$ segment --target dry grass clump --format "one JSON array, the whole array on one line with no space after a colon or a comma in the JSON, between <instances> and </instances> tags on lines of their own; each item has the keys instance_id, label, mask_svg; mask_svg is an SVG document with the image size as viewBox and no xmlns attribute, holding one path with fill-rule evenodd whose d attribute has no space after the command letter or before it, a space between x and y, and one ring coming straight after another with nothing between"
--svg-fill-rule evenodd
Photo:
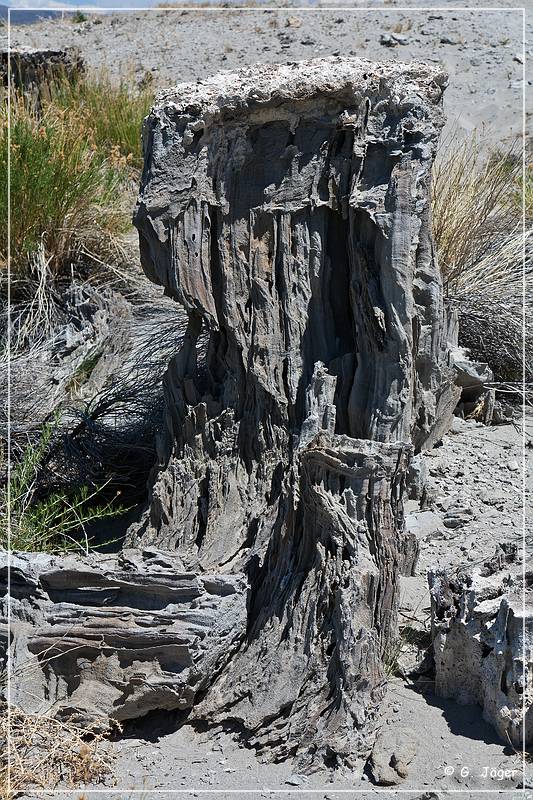
<instances>
[{"instance_id":1,"label":"dry grass clump","mask_svg":"<svg viewBox=\"0 0 533 800\"><path fill-rule=\"evenodd\" d=\"M446 146L436 162L433 179L433 228L446 294L457 306L459 317L459 344L467 348L474 359L489 363L498 383L521 383L523 376L523 316L524 244L526 251L526 276L531 277L533 270L531 238L527 233L525 243L522 228L522 155L512 150L485 156L477 139L473 138L460 146ZM526 336L526 367L533 362L533 334L530 328ZM530 365L526 373L526 380L532 381ZM531 173L528 173L529 188L525 194L531 193Z\"/></svg>"},{"instance_id":2,"label":"dry grass clump","mask_svg":"<svg viewBox=\"0 0 533 800\"><path fill-rule=\"evenodd\" d=\"M533 221L533 160L530 160L526 167L524 191L524 198L526 222L530 228ZM521 192L518 192L518 196L517 198L518 202L522 202Z\"/></svg>"},{"instance_id":3,"label":"dry grass clump","mask_svg":"<svg viewBox=\"0 0 533 800\"><path fill-rule=\"evenodd\" d=\"M526 274L532 275L532 250L533 238L530 230L525 233L525 241L522 230L518 229L494 244L493 249L484 255L468 269L459 274L453 284L453 297L458 306L460 326L460 343L471 351L478 360L488 363L494 373L496 381L503 383L521 383L523 375L523 291L524 243L526 250ZM531 383L533 347L531 326L526 326L526 381ZM526 293L526 304L531 293L531 285Z\"/></svg>"},{"instance_id":4,"label":"dry grass clump","mask_svg":"<svg viewBox=\"0 0 533 800\"><path fill-rule=\"evenodd\" d=\"M71 722L64 722L46 714L27 714L11 705L9 716L6 701L0 701L0 800L9 800L17 794L31 788L53 789L59 785L75 788L84 784L102 782L111 772L111 755L101 746L112 731L107 724L97 724L88 728L82 728Z\"/></svg>"},{"instance_id":5,"label":"dry grass clump","mask_svg":"<svg viewBox=\"0 0 533 800\"><path fill-rule=\"evenodd\" d=\"M149 113L153 100L153 92L147 87L133 89L134 81L124 78L118 83L113 82L107 72L103 71L95 76L82 76L70 81L65 80L52 87L52 104L68 112L76 112L83 116L86 134L91 145L104 159L110 159L113 164L126 171L129 165L137 170L141 170L143 164L141 133L143 119Z\"/></svg>"},{"instance_id":6,"label":"dry grass clump","mask_svg":"<svg viewBox=\"0 0 533 800\"><path fill-rule=\"evenodd\" d=\"M436 161L433 174L433 231L438 250L439 260L446 288L453 294L458 283L466 279L466 272L475 267L479 260L494 250L494 245L509 235L519 225L521 209L516 200L517 185L521 175L521 161L513 150L486 157L475 136L461 145L453 141L446 141Z\"/></svg>"},{"instance_id":7,"label":"dry grass clump","mask_svg":"<svg viewBox=\"0 0 533 800\"><path fill-rule=\"evenodd\" d=\"M132 297L133 318L124 315L124 298L115 291L93 287L64 291L62 313L43 342L23 331L26 316L11 341L22 339L28 343L11 361L11 393L18 401L11 407L11 546L20 550L56 551L107 545L123 524L122 519L113 525L114 534L109 534L109 520L120 517L145 498L148 474L156 458L155 432L163 428L162 376L172 356L180 347L185 327L184 315L171 300L154 297L156 302ZM117 319L104 337L96 328L79 357L62 367L59 384L53 372L69 355L68 343L62 332L67 324L83 329L92 318L91 307L106 308L117 311ZM0 451L7 432L7 420L1 409L5 407L5 387L0 383ZM7 536L0 507L0 542ZM7 482L0 453L0 484ZM0 485L0 505L7 505L4 488ZM61 410L60 418L52 427L54 408Z\"/></svg>"}]
</instances>

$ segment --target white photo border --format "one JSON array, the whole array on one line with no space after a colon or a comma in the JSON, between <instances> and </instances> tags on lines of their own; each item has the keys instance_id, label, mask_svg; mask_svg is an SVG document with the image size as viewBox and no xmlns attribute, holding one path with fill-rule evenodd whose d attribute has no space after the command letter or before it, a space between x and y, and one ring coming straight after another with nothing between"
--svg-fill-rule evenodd
<instances>
[{"instance_id":1,"label":"white photo border","mask_svg":"<svg viewBox=\"0 0 533 800\"><path fill-rule=\"evenodd\" d=\"M522 495L522 622L524 691L522 697L523 724L522 729L522 787L509 789L451 789L430 787L443 794L506 794L520 792L526 800L533 800L533 793L526 795L526 682L527 678L526 657L526 435L526 304L527 300L526 267L526 7L464 6L422 6L348 7L340 5L316 7L262 5L258 6L182 6L174 8L117 6L95 8L82 2L74 6L8 6L7 33L8 77L7 110L8 114L7 160L8 174L7 199L8 208L7 221L7 345L8 349L7 372L7 521L8 537L7 580L8 613L7 618L8 646L11 627L11 597L10 593L11 561L10 479L11 475L11 372L10 368L11 340L11 13L37 11L69 12L84 11L91 14L101 14L127 12L156 12L193 11L197 13L237 13L273 11L291 13L328 13L340 11L351 13L370 11L378 13L412 12L470 12L486 13L499 12L520 13L522 17L522 242L523 275L522 286ZM336 789L331 786L315 789L269 789L204 789L195 787L187 789L152 789L108 788L50 789L30 790L48 795L65 795L82 792L87 798L94 794L161 795L185 795L193 793L209 795L300 794L407 794L426 793L429 787L403 789L399 788L370 786L364 789ZM10 659L8 654L7 665L7 760L8 764L7 783L7 796L11 797L11 682Z\"/></svg>"}]
</instances>

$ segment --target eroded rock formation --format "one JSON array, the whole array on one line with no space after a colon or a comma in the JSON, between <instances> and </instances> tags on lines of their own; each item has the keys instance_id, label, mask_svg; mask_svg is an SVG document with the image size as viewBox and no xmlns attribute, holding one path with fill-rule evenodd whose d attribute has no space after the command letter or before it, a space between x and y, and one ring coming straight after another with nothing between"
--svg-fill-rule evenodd
<instances>
[{"instance_id":1,"label":"eroded rock formation","mask_svg":"<svg viewBox=\"0 0 533 800\"><path fill-rule=\"evenodd\" d=\"M372 64L361 60L329 59L277 67L258 67L163 92L144 126L145 165L136 217L144 270L187 310L189 322L183 347L170 364L166 379L168 431L145 520L130 532L130 544L149 543L176 549L189 570L245 573L249 586L247 631L239 647L192 715L236 726L256 747L267 746L279 757L297 753L303 760L346 761L366 748L371 719L385 687L380 656L394 631L398 574L408 551L402 531L402 493L410 454L432 445L446 429L458 395L448 356L448 327L431 235L428 202L431 164L442 120L440 104L446 76L425 65Z\"/></svg>"},{"instance_id":2,"label":"eroded rock formation","mask_svg":"<svg viewBox=\"0 0 533 800\"><path fill-rule=\"evenodd\" d=\"M533 744L533 695L531 679L533 668L533 615L531 609L531 573L526 573L526 583L524 587L521 558L516 545L507 544L497 548L494 557L479 567L461 571L454 575L439 570L429 574L432 609L432 633L436 694L466 704L480 704L486 720L492 724L504 742L510 743L518 749Z\"/></svg>"},{"instance_id":3,"label":"eroded rock formation","mask_svg":"<svg viewBox=\"0 0 533 800\"><path fill-rule=\"evenodd\" d=\"M233 727L251 745L277 759L295 755L302 766L350 764L371 750L375 716L386 687L381 657L395 636L399 573L413 571L417 544L404 533L402 500L412 454L432 446L447 429L459 393L449 355L449 330L431 235L429 212L430 169L442 121L441 98L446 76L426 65L373 64L361 60L328 59L276 67L259 67L164 92L144 125L145 164L136 216L144 270L187 310L188 324L181 349L171 361L165 378L167 426L147 512L128 534L127 548L117 556L16 558L12 572L14 666L32 662L15 700L20 704L40 702L60 715L132 719L157 708L185 710L191 719Z\"/></svg>"}]
</instances>

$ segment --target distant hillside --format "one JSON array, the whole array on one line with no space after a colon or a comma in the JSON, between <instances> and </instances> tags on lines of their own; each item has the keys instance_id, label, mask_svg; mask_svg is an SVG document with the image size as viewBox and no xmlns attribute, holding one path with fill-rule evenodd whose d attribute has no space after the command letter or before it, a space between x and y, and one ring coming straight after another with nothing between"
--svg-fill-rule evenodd
<instances>
[{"instance_id":1,"label":"distant hillside","mask_svg":"<svg viewBox=\"0 0 533 800\"><path fill-rule=\"evenodd\" d=\"M54 17L60 15L61 12L50 10L32 10L15 8L11 8L11 23L17 25L34 23L41 19ZM0 19L7 20L8 16L8 6L0 5Z\"/></svg>"}]
</instances>

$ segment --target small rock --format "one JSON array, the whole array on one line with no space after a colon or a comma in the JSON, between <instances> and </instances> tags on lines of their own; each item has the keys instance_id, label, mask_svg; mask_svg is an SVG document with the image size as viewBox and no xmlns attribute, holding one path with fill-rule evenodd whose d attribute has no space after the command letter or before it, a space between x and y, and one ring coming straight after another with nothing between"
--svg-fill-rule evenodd
<instances>
[{"instance_id":1,"label":"small rock","mask_svg":"<svg viewBox=\"0 0 533 800\"><path fill-rule=\"evenodd\" d=\"M394 33L393 32L392 37L397 43L401 45L405 45L409 44L409 37L406 36L402 34Z\"/></svg>"},{"instance_id":2,"label":"small rock","mask_svg":"<svg viewBox=\"0 0 533 800\"><path fill-rule=\"evenodd\" d=\"M297 774L292 774L285 782L285 784L293 786L300 786L306 783L307 780L305 776Z\"/></svg>"},{"instance_id":3,"label":"small rock","mask_svg":"<svg viewBox=\"0 0 533 800\"><path fill-rule=\"evenodd\" d=\"M520 64L524 64L522 55L517 53L518 54L514 54L513 58L513 62L514 61Z\"/></svg>"},{"instance_id":4,"label":"small rock","mask_svg":"<svg viewBox=\"0 0 533 800\"><path fill-rule=\"evenodd\" d=\"M384 46L391 47L395 47L398 43L391 35L387 34L381 34L379 41L380 44Z\"/></svg>"},{"instance_id":5,"label":"small rock","mask_svg":"<svg viewBox=\"0 0 533 800\"><path fill-rule=\"evenodd\" d=\"M449 529L455 529L461 527L465 525L470 521L468 517L458 514L450 514L445 517L443 521L444 526Z\"/></svg>"},{"instance_id":6,"label":"small rock","mask_svg":"<svg viewBox=\"0 0 533 800\"><path fill-rule=\"evenodd\" d=\"M507 462L507 466L506 464L508 470L513 472L517 472L520 470L520 466L516 460L514 460Z\"/></svg>"},{"instance_id":7,"label":"small rock","mask_svg":"<svg viewBox=\"0 0 533 800\"><path fill-rule=\"evenodd\" d=\"M408 766L415 756L417 749L417 741L409 728L400 728L395 725L381 731L376 740L369 761L369 768L372 779L377 785L395 785L401 782L408 774Z\"/></svg>"},{"instance_id":8,"label":"small rock","mask_svg":"<svg viewBox=\"0 0 533 800\"><path fill-rule=\"evenodd\" d=\"M463 419L459 417L454 416L452 420L450 428L449 433L453 434L457 434L465 432L468 428L468 423Z\"/></svg>"},{"instance_id":9,"label":"small rock","mask_svg":"<svg viewBox=\"0 0 533 800\"><path fill-rule=\"evenodd\" d=\"M456 45L458 44L457 40L451 38L447 36L443 36L442 38L441 36L440 42L441 44Z\"/></svg>"},{"instance_id":10,"label":"small rock","mask_svg":"<svg viewBox=\"0 0 533 800\"><path fill-rule=\"evenodd\" d=\"M409 466L407 479L408 497L411 499L421 500L426 489L428 477L428 469L427 462L423 454L418 454L413 457Z\"/></svg>"},{"instance_id":11,"label":"small rock","mask_svg":"<svg viewBox=\"0 0 533 800\"><path fill-rule=\"evenodd\" d=\"M493 374L486 363L472 361L465 356L461 348L456 348L453 353L454 365L457 371L456 385L466 389L479 388L484 388L486 384L493 380Z\"/></svg>"}]
</instances>

